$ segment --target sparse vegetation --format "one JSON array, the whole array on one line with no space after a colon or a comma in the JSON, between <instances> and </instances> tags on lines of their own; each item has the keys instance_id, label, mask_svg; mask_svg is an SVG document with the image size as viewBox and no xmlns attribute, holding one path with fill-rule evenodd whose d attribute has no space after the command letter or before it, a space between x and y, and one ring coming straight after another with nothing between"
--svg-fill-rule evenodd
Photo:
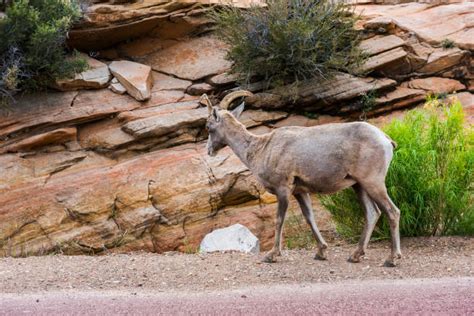
<instances>
[{"instance_id":1,"label":"sparse vegetation","mask_svg":"<svg viewBox=\"0 0 474 316\"><path fill-rule=\"evenodd\" d=\"M367 120L367 113L368 113L375 108L376 104L377 94L376 90L370 90L369 92L365 94L361 97L360 101L362 105L362 113L360 118L363 120Z\"/></svg>"},{"instance_id":2,"label":"sparse vegetation","mask_svg":"<svg viewBox=\"0 0 474 316\"><path fill-rule=\"evenodd\" d=\"M445 39L441 42L441 46L445 49L453 48L456 47L455 42L449 39Z\"/></svg>"},{"instance_id":3,"label":"sparse vegetation","mask_svg":"<svg viewBox=\"0 0 474 316\"><path fill-rule=\"evenodd\" d=\"M265 8L254 6L247 10L243 10L230 6L217 8L209 16L217 24L217 33L223 41L231 46L227 58L233 62L233 73L239 74L244 81L253 76L261 77L272 86L277 86L317 76L328 77L334 69L349 71L355 70L365 61L365 56L358 47L360 39L358 33L354 28L354 24L357 18L346 4L327 0L269 0Z\"/></svg>"},{"instance_id":4,"label":"sparse vegetation","mask_svg":"<svg viewBox=\"0 0 474 316\"><path fill-rule=\"evenodd\" d=\"M189 237L185 237L183 240L182 249L183 252L187 254L191 254L198 253L199 251L199 245L193 245L188 238Z\"/></svg>"},{"instance_id":5,"label":"sparse vegetation","mask_svg":"<svg viewBox=\"0 0 474 316\"><path fill-rule=\"evenodd\" d=\"M318 115L320 114L313 112L306 111L302 113L304 116L310 119L316 119L320 116Z\"/></svg>"},{"instance_id":6,"label":"sparse vegetation","mask_svg":"<svg viewBox=\"0 0 474 316\"><path fill-rule=\"evenodd\" d=\"M11 3L6 10L7 17L0 20L0 96L4 101L12 98L17 92L27 90L36 90L44 88L56 79L68 77L86 68L86 62L82 59L68 54L65 43L67 33L73 23L79 19L81 15L80 7L75 0L19 0Z\"/></svg>"},{"instance_id":7,"label":"sparse vegetation","mask_svg":"<svg viewBox=\"0 0 474 316\"><path fill-rule=\"evenodd\" d=\"M437 94L429 93L426 97L426 102L429 103L437 103L445 101L448 97L450 95L446 92L443 92L439 93L435 93Z\"/></svg>"},{"instance_id":8,"label":"sparse vegetation","mask_svg":"<svg viewBox=\"0 0 474 316\"><path fill-rule=\"evenodd\" d=\"M386 181L389 194L401 210L400 231L402 236L467 235L474 235L474 131L472 126L464 126L464 116L461 104L457 101L449 107L436 100L430 100L424 110L414 110L409 112L403 120L394 120L385 128L385 132L398 143ZM350 239L357 239L363 227L363 214L353 190L349 189L335 195L322 197L322 203L332 214L341 235ZM374 238L389 238L389 226L383 217L374 232Z\"/></svg>"},{"instance_id":9,"label":"sparse vegetation","mask_svg":"<svg viewBox=\"0 0 474 316\"><path fill-rule=\"evenodd\" d=\"M287 249L311 249L316 246L316 242L312 234L309 226L306 222L302 214L299 210L289 210L284 226L284 244Z\"/></svg>"}]
</instances>

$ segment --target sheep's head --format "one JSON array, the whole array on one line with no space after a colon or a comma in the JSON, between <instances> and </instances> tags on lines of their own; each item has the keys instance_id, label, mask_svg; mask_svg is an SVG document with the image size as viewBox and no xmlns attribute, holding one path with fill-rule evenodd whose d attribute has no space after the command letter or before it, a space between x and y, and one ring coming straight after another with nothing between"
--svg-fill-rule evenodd
<instances>
[{"instance_id":1,"label":"sheep's head","mask_svg":"<svg viewBox=\"0 0 474 316\"><path fill-rule=\"evenodd\" d=\"M226 127L225 118L230 114L237 119L239 118L244 109L245 105L243 101L239 106L232 110L228 109L233 100L240 97L253 95L251 92L242 90L240 91L236 91L229 94L224 97L218 106L214 106L205 93L200 100L201 104L206 104L209 112L206 127L209 133L207 145L207 151L210 156L215 156L219 150L227 145L225 134L225 125Z\"/></svg>"}]
</instances>

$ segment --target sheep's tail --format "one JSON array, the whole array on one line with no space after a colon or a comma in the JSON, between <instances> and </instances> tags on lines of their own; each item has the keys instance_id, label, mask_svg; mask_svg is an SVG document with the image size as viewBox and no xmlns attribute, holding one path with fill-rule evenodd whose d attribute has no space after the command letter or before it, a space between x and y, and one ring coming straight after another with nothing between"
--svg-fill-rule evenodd
<instances>
[{"instance_id":1,"label":"sheep's tail","mask_svg":"<svg viewBox=\"0 0 474 316\"><path fill-rule=\"evenodd\" d=\"M393 148L395 149L397 147L397 143L386 134L384 133L387 138L390 142Z\"/></svg>"}]
</instances>

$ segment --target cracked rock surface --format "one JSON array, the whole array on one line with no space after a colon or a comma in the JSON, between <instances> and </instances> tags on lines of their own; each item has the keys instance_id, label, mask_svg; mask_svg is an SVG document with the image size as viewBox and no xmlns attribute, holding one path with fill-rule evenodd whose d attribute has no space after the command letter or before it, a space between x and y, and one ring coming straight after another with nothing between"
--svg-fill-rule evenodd
<instances>
[{"instance_id":1,"label":"cracked rock surface","mask_svg":"<svg viewBox=\"0 0 474 316\"><path fill-rule=\"evenodd\" d=\"M122 76L120 95L109 89L66 91L51 91L19 96L16 103L8 108L0 108L0 256L19 256L55 253L82 254L143 250L153 252L179 251L193 252L208 232L240 222L259 238L262 251L268 249L273 242L275 198L264 191L249 171L227 147L214 159L207 156L205 146L207 109L199 103L200 94L206 92L216 103L231 91L244 88L256 94L245 100L247 108L240 121L257 135L290 125L307 126L369 118L376 124L385 124L390 118L403 116L407 108L421 105L429 93L449 94L448 99L458 98L464 106L468 123L474 122L474 68L472 45L472 29L467 22L472 15L472 2L434 6L418 3L398 5L357 5L356 10L363 9L364 48L370 55L364 76L337 73L327 80L313 79L279 89L266 90L266 85L260 81L241 86L229 72L230 63L224 58L226 46L212 35L205 13L215 1L92 1L82 22L70 34L70 45L94 52L92 62L98 66L101 82L109 83L109 67L122 63L143 66L138 73L140 89L134 91L126 82L133 83L133 76ZM453 41L456 47L442 48L440 36L433 36L433 32L439 32ZM233 1L236 6L245 7L258 0ZM290 98L287 91L295 92Z\"/></svg>"}]
</instances>

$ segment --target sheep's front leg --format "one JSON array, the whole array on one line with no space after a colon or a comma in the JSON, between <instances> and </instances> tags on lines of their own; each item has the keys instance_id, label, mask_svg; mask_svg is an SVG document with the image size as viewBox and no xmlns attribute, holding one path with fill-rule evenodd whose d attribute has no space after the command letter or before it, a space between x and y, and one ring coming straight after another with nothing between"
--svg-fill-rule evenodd
<instances>
[{"instance_id":1,"label":"sheep's front leg","mask_svg":"<svg viewBox=\"0 0 474 316\"><path fill-rule=\"evenodd\" d=\"M313 235L318 243L318 251L315 257L316 260L326 260L325 250L326 250L328 246L320 232L316 224L314 217L314 212L312 206L311 199L308 193L302 193L300 194L296 194L294 195L296 199L299 204L303 214L312 231Z\"/></svg>"},{"instance_id":2,"label":"sheep's front leg","mask_svg":"<svg viewBox=\"0 0 474 316\"><path fill-rule=\"evenodd\" d=\"M274 247L267 253L262 261L264 262L271 263L276 262L275 257L281 255L281 250L282 230L285 217L288 206L288 194L279 194L277 196L278 202L277 215L275 235L275 240Z\"/></svg>"}]
</instances>

